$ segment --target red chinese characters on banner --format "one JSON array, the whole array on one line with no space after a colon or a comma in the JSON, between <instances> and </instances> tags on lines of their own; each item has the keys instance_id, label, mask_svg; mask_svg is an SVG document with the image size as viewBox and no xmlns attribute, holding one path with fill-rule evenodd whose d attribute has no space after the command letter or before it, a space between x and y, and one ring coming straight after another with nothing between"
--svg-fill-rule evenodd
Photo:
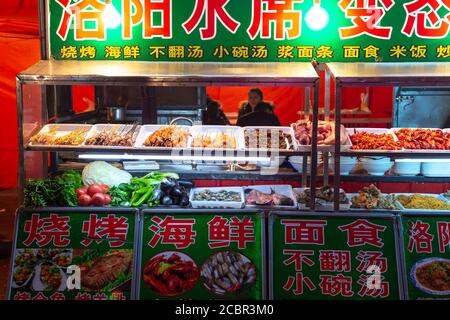
<instances>
[{"instance_id":1,"label":"red chinese characters on banner","mask_svg":"<svg viewBox=\"0 0 450 320\"><path fill-rule=\"evenodd\" d=\"M385 276L379 275L368 276L364 274L361 274L357 282L361 287L357 294L361 297L366 297L366 296L374 298L386 298L390 296L389 282L383 281Z\"/></svg>"},{"instance_id":2,"label":"red chinese characters on banner","mask_svg":"<svg viewBox=\"0 0 450 320\"><path fill-rule=\"evenodd\" d=\"M142 23L142 37L145 39L151 39L157 37L168 39L172 38L172 0L123 0L122 9L123 7L123 24L122 33L123 39L133 39L132 31L132 27ZM154 13L161 13L161 19L160 23L156 23L154 17Z\"/></svg>"},{"instance_id":3,"label":"red chinese characters on banner","mask_svg":"<svg viewBox=\"0 0 450 320\"><path fill-rule=\"evenodd\" d=\"M13 298L15 300L31 300L31 294L28 292L16 292Z\"/></svg>"},{"instance_id":4,"label":"red chinese characters on banner","mask_svg":"<svg viewBox=\"0 0 450 320\"><path fill-rule=\"evenodd\" d=\"M355 294L352 289L352 284L353 280L351 276L344 276L343 274L339 274L335 276L333 275L320 275L320 279L321 281L319 285L321 289L321 293L324 295L336 296L339 295L345 297L351 297Z\"/></svg>"},{"instance_id":5,"label":"red chinese characters on banner","mask_svg":"<svg viewBox=\"0 0 450 320\"><path fill-rule=\"evenodd\" d=\"M410 37L411 37L414 32L419 38L446 38L449 32L450 20L450 0L416 0L403 4L407 14L406 20L402 29L402 33ZM441 11L446 11L445 15L440 15Z\"/></svg>"},{"instance_id":6,"label":"red chinese characters on banner","mask_svg":"<svg viewBox=\"0 0 450 320\"><path fill-rule=\"evenodd\" d=\"M294 39L300 37L301 31L302 12L299 10L294 10L294 6L297 2L302 4L303 0L253 0L253 6L251 24L247 31L251 39L254 40L258 35L264 39L271 39L274 32L273 39L278 40Z\"/></svg>"},{"instance_id":7,"label":"red chinese characters on banner","mask_svg":"<svg viewBox=\"0 0 450 320\"><path fill-rule=\"evenodd\" d=\"M297 272L295 277L293 276L289 276L283 288L286 291L291 291L292 289L292 293L297 296L303 294L304 292L304 284L310 290L308 291L312 291L316 290L316 287L309 277L305 276L304 276L302 272Z\"/></svg>"},{"instance_id":8,"label":"red chinese characters on banner","mask_svg":"<svg viewBox=\"0 0 450 320\"><path fill-rule=\"evenodd\" d=\"M74 28L74 40L106 40L106 30L102 15L105 10L105 2L98 0L83 0L75 1L71 6L71 0L54 0L63 7L63 11L57 32L57 34L62 40L66 40L70 28L73 20ZM95 28L87 28L85 23L89 21L95 21Z\"/></svg>"},{"instance_id":9,"label":"red chinese characters on banner","mask_svg":"<svg viewBox=\"0 0 450 320\"><path fill-rule=\"evenodd\" d=\"M347 244L351 247L358 246L362 246L368 244L377 247L383 247L383 243L381 238L378 233L384 231L387 227L374 224L364 219L360 219L347 225L338 227L340 230L347 232Z\"/></svg>"},{"instance_id":10,"label":"red chinese characters on banner","mask_svg":"<svg viewBox=\"0 0 450 320\"><path fill-rule=\"evenodd\" d=\"M448 222L437 222L438 240L439 246L439 250L441 253L445 253L447 249L450 249L450 223Z\"/></svg>"},{"instance_id":11,"label":"red chinese characters on banner","mask_svg":"<svg viewBox=\"0 0 450 320\"><path fill-rule=\"evenodd\" d=\"M339 31L341 39L346 39L360 36L365 34L376 38L385 39L390 39L393 28L380 26L381 21L385 15L387 11L391 9L395 4L393 0L341 0L338 4L341 10L345 13L345 17L350 19L353 25L350 27L339 28Z\"/></svg>"},{"instance_id":12,"label":"red chinese characters on banner","mask_svg":"<svg viewBox=\"0 0 450 320\"><path fill-rule=\"evenodd\" d=\"M421 221L422 220L417 220L415 223L411 221L408 223L411 229L407 231L409 236L408 247L408 252L412 252L416 251L418 253L432 253L432 241L434 236L428 232L430 225Z\"/></svg>"},{"instance_id":13,"label":"red chinese characters on banner","mask_svg":"<svg viewBox=\"0 0 450 320\"><path fill-rule=\"evenodd\" d=\"M250 217L244 217L241 221L238 217L233 217L229 219L220 216L216 216L208 222L208 232L209 242L208 244L210 248L230 247L230 243L237 243L238 249L245 249L248 242L255 242L255 234L254 230L255 224Z\"/></svg>"},{"instance_id":14,"label":"red chinese characters on banner","mask_svg":"<svg viewBox=\"0 0 450 320\"><path fill-rule=\"evenodd\" d=\"M289 257L282 262L286 266L293 264L296 271L302 271L303 269L303 263L310 267L314 266L314 261L307 257L310 256L314 256L314 251L312 250L290 250L286 249L282 251L284 255Z\"/></svg>"},{"instance_id":15,"label":"red chinese characters on banner","mask_svg":"<svg viewBox=\"0 0 450 320\"><path fill-rule=\"evenodd\" d=\"M186 248L195 243L196 231L192 230L195 223L195 219L177 219L172 216L168 216L163 220L159 217L153 217L151 220L154 224L149 227L148 229L154 233L152 238L148 243L149 246L154 248L157 244L168 245L174 245L177 249L181 249Z\"/></svg>"},{"instance_id":16,"label":"red chinese characters on banner","mask_svg":"<svg viewBox=\"0 0 450 320\"><path fill-rule=\"evenodd\" d=\"M28 234L27 238L23 241L23 245L29 246L35 243L36 246L41 247L51 244L56 247L64 247L70 245L70 228L69 224L70 218L69 216L60 216L56 214L50 214L50 216L45 218L40 218L40 214L32 214L30 220L25 221L24 228L24 232Z\"/></svg>"},{"instance_id":17,"label":"red chinese characters on banner","mask_svg":"<svg viewBox=\"0 0 450 320\"><path fill-rule=\"evenodd\" d=\"M342 250L321 250L319 255L320 267L320 271L343 272L351 272L351 255L350 251Z\"/></svg>"},{"instance_id":18,"label":"red chinese characters on banner","mask_svg":"<svg viewBox=\"0 0 450 320\"><path fill-rule=\"evenodd\" d=\"M83 221L82 232L86 234L86 239L82 240L81 243L84 246L88 246L95 240L97 244L107 240L111 247L119 247L124 245L126 240L129 225L128 222L128 218L121 216L122 217L117 217L113 214L108 215L107 217L103 217L99 219L96 214L92 214L88 221Z\"/></svg>"},{"instance_id":19,"label":"red chinese characters on banner","mask_svg":"<svg viewBox=\"0 0 450 320\"><path fill-rule=\"evenodd\" d=\"M374 266L378 267L380 273L386 272L387 270L387 258L383 257L383 253L382 252L370 251L359 251L357 256L356 258L360 263L356 270L359 272L363 272L367 271L370 267Z\"/></svg>"},{"instance_id":20,"label":"red chinese characters on banner","mask_svg":"<svg viewBox=\"0 0 450 320\"><path fill-rule=\"evenodd\" d=\"M219 20L226 29L235 34L241 24L230 16L225 7L230 0L197 0L195 3L195 7L192 14L188 20L182 24L183 27L187 34L193 33L192 32L199 24L204 16L205 18L205 27L201 28L200 29L201 40L209 40L215 38L217 31L217 20Z\"/></svg>"},{"instance_id":21,"label":"red chinese characters on banner","mask_svg":"<svg viewBox=\"0 0 450 320\"><path fill-rule=\"evenodd\" d=\"M324 236L324 228L327 224L327 222L322 220L294 220L290 219L286 220L282 219L280 223L285 226L285 244L309 244L324 245L325 241Z\"/></svg>"}]
</instances>

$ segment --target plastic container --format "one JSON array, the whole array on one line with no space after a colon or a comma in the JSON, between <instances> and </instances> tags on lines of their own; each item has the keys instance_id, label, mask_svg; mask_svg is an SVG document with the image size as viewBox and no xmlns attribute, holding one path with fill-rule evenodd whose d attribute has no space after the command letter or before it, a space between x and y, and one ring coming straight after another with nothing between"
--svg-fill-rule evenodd
<instances>
[{"instance_id":1,"label":"plastic container","mask_svg":"<svg viewBox=\"0 0 450 320\"><path fill-rule=\"evenodd\" d=\"M351 201L354 197L359 196L359 193L347 193L347 196L350 200L350 210L363 210L379 212L394 211L401 211L403 210L403 206L397 201L395 201L396 205L397 205L398 209L388 210L390 209L375 209L357 208L352 208L351 206L352 202ZM385 194L383 193L380 195L385 196L389 195L390 194Z\"/></svg>"},{"instance_id":2,"label":"plastic container","mask_svg":"<svg viewBox=\"0 0 450 320\"><path fill-rule=\"evenodd\" d=\"M194 188L190 190L189 198L192 208L206 208L227 209L240 209L244 207L244 192L242 187L217 187L215 188ZM221 201L194 201L194 194L208 190L212 192L227 191L231 191L240 193L241 202Z\"/></svg>"},{"instance_id":3,"label":"plastic container","mask_svg":"<svg viewBox=\"0 0 450 320\"><path fill-rule=\"evenodd\" d=\"M425 150L430 153L447 153L450 151L448 150L443 150L425 149L402 149L410 153L413 153L422 152ZM392 130L395 136L398 138L396 134L396 132L397 132L402 129L410 129L414 130L417 129L436 130L441 130L445 132L448 132L444 130L439 128L393 128Z\"/></svg>"},{"instance_id":4,"label":"plastic container","mask_svg":"<svg viewBox=\"0 0 450 320\"><path fill-rule=\"evenodd\" d=\"M222 149L220 148L206 148L194 147L192 144L196 137L201 136L210 135L213 140L218 134L225 133L234 136L236 145L236 148L228 147L224 149L241 150L245 149L244 133L242 128L233 126L194 126L190 128L190 132L192 137L190 147L197 149Z\"/></svg>"},{"instance_id":5,"label":"plastic container","mask_svg":"<svg viewBox=\"0 0 450 320\"><path fill-rule=\"evenodd\" d=\"M191 144L192 140L192 138L190 135L190 131L191 127L189 126L183 126L179 125L176 126L177 128L186 130L189 135L184 146L169 148L171 147L148 147L144 145L144 143L149 136L156 131L163 128L168 127L170 127L167 125L145 125L141 127L140 131L136 140L135 146L136 148L145 149L161 149L165 150L170 149L184 149L188 148Z\"/></svg>"},{"instance_id":6,"label":"plastic container","mask_svg":"<svg viewBox=\"0 0 450 320\"><path fill-rule=\"evenodd\" d=\"M372 158L363 158L360 160L363 166L368 172L370 175L377 176L383 176L387 170L388 171L392 166L392 163L390 159L391 158L383 157L374 157Z\"/></svg>"},{"instance_id":7,"label":"plastic container","mask_svg":"<svg viewBox=\"0 0 450 320\"><path fill-rule=\"evenodd\" d=\"M295 138L294 133L291 127L263 127L252 126L248 127L244 127L243 129L244 147L246 150L283 150L281 151L290 150L298 150L298 146ZM245 135L247 131L254 130L258 130L256 129L263 130L273 130L277 132L282 131L283 133L291 136L292 146L292 148L287 149L271 148L268 145L267 148L258 147L260 148L255 148L252 146L247 147L245 144Z\"/></svg>"},{"instance_id":8,"label":"plastic container","mask_svg":"<svg viewBox=\"0 0 450 320\"><path fill-rule=\"evenodd\" d=\"M291 186L292 185L256 185L254 186L247 186L243 187L245 203L246 207L262 207L286 209L293 209L297 208L297 202L296 197ZM248 205L245 197L245 193L247 189L251 189L267 194L271 194L272 192L283 195L292 199L294 204L291 206L280 206L258 205Z\"/></svg>"},{"instance_id":9,"label":"plastic container","mask_svg":"<svg viewBox=\"0 0 450 320\"><path fill-rule=\"evenodd\" d=\"M47 124L40 130L38 134L48 133L49 132L56 127L57 127L56 131L55 132L55 137L61 137L74 131L79 129L83 129L87 130L85 136L85 140L93 128L93 126L88 124ZM44 145L40 144L33 143L29 141L29 145L32 146L42 146ZM58 147L73 147L73 145L58 145ZM56 146L54 145L50 145L51 146ZM49 145L45 145L45 146L49 146Z\"/></svg>"},{"instance_id":10,"label":"plastic container","mask_svg":"<svg viewBox=\"0 0 450 320\"><path fill-rule=\"evenodd\" d=\"M352 144L346 131L344 127L341 124L341 131L344 135L341 139L342 142L341 147L342 150L347 150L351 148ZM318 151L325 152L334 152L335 146L334 144L330 145L318 145ZM300 144L300 142L295 139L298 146L298 150L303 151L311 151L312 146L310 145L304 145ZM295 137L295 132L297 127L297 123L292 123L291 126L292 129L294 134L294 139Z\"/></svg>"},{"instance_id":11,"label":"plastic container","mask_svg":"<svg viewBox=\"0 0 450 320\"><path fill-rule=\"evenodd\" d=\"M125 134L130 131L133 127L133 125L111 124L95 124L91 129L87 135L83 144L83 147L90 148L106 148L110 149L121 148L133 148L137 140L138 135L141 128L141 126L137 126L134 132L133 137L135 143L131 146L113 146L91 145L86 145L86 141L90 138L94 137L95 135L104 130L109 131L116 130L116 132Z\"/></svg>"}]
</instances>

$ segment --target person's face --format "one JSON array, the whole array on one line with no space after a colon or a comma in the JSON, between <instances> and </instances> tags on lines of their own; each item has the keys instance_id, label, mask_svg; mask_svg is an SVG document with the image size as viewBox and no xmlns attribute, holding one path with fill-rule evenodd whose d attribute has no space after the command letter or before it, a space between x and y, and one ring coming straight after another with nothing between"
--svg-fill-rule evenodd
<instances>
[{"instance_id":1,"label":"person's face","mask_svg":"<svg viewBox=\"0 0 450 320\"><path fill-rule=\"evenodd\" d=\"M253 109L258 103L262 102L262 100L260 96L257 93L253 92L249 92L248 97L248 102Z\"/></svg>"}]
</instances>

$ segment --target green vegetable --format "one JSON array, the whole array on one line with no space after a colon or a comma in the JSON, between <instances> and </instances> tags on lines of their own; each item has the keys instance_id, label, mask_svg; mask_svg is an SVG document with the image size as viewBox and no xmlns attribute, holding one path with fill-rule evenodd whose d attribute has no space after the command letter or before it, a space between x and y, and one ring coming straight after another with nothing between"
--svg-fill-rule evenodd
<instances>
[{"instance_id":1,"label":"green vegetable","mask_svg":"<svg viewBox=\"0 0 450 320\"><path fill-rule=\"evenodd\" d=\"M77 196L75 190L78 188L82 187L81 174L73 171L68 171L61 176L45 179L30 179L27 183L24 189L24 205L28 207L67 206L77 206Z\"/></svg>"}]
</instances>

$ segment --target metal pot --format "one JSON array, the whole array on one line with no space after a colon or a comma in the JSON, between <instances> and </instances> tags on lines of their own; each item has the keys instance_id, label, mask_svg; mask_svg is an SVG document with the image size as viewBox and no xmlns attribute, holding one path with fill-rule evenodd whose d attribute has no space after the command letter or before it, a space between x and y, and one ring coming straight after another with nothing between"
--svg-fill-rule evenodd
<instances>
[{"instance_id":1,"label":"metal pot","mask_svg":"<svg viewBox=\"0 0 450 320\"><path fill-rule=\"evenodd\" d=\"M117 106L115 107L110 107L106 109L107 121L112 122L121 122L126 120L126 107L121 106Z\"/></svg>"}]
</instances>

